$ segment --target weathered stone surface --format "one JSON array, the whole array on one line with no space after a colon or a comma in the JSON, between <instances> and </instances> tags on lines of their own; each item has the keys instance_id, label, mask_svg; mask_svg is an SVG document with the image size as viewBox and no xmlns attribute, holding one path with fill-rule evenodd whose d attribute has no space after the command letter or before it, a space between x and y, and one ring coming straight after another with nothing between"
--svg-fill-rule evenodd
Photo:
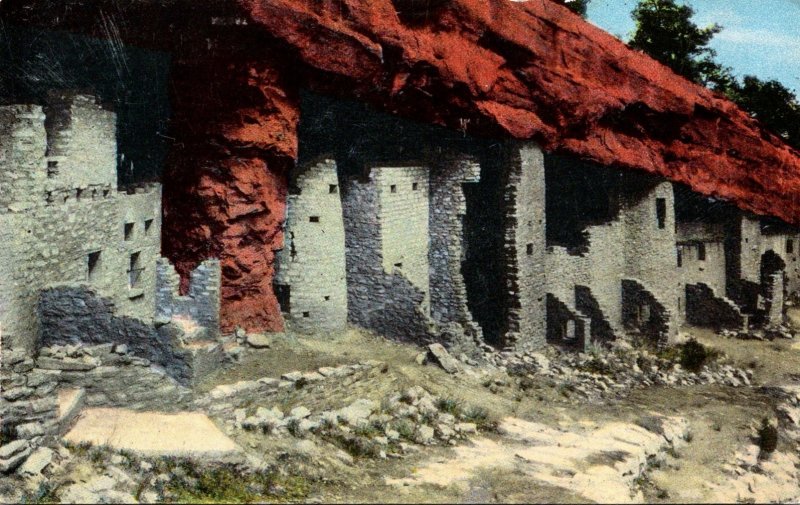
<instances>
[{"instance_id":1,"label":"weathered stone surface","mask_svg":"<svg viewBox=\"0 0 800 505\"><path fill-rule=\"evenodd\" d=\"M54 453L52 449L45 447L40 447L33 452L19 469L18 472L24 475L34 475L39 474L51 463L54 456Z\"/></svg>"},{"instance_id":2,"label":"weathered stone surface","mask_svg":"<svg viewBox=\"0 0 800 505\"><path fill-rule=\"evenodd\" d=\"M248 345L254 348L260 349L261 348L269 348L271 344L271 339L263 334L250 334L246 336L246 341Z\"/></svg>"},{"instance_id":3,"label":"weathered stone surface","mask_svg":"<svg viewBox=\"0 0 800 505\"><path fill-rule=\"evenodd\" d=\"M451 374L460 371L460 363L453 357L449 353L441 344L436 343L428 346L429 353L430 357L446 371Z\"/></svg>"}]
</instances>

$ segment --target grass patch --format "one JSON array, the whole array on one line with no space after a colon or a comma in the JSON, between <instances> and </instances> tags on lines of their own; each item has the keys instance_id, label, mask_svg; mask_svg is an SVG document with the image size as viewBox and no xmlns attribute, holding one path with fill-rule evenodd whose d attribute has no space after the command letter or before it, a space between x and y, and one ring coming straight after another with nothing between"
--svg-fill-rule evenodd
<instances>
[{"instance_id":1,"label":"grass patch","mask_svg":"<svg viewBox=\"0 0 800 505\"><path fill-rule=\"evenodd\" d=\"M173 479L165 484L165 497L170 501L182 503L250 503L284 501L303 501L308 495L312 486L305 478L297 476L283 476L274 471L256 472L249 473L234 465L226 464L205 467L197 466L185 461L181 462L174 461L164 461L165 466L182 469L182 472L173 473Z\"/></svg>"}]
</instances>

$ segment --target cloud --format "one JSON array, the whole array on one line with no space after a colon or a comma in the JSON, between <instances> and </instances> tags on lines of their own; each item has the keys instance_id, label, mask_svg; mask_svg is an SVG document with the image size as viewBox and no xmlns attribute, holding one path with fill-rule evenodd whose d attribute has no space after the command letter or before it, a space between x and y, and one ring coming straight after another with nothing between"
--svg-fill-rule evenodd
<instances>
[{"instance_id":1,"label":"cloud","mask_svg":"<svg viewBox=\"0 0 800 505\"><path fill-rule=\"evenodd\" d=\"M752 29L736 27L723 29L714 39L732 44L744 44L763 47L783 47L790 49L800 46L800 36L793 36L783 33L762 29Z\"/></svg>"}]
</instances>

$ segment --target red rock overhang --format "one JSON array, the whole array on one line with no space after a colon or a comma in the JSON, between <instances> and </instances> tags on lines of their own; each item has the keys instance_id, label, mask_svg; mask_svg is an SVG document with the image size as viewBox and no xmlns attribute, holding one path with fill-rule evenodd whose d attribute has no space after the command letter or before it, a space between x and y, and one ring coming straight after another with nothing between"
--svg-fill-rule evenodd
<instances>
[{"instance_id":1,"label":"red rock overhang","mask_svg":"<svg viewBox=\"0 0 800 505\"><path fill-rule=\"evenodd\" d=\"M487 137L534 140L549 152L573 155L602 164L645 171L688 185L699 193L728 200L741 208L800 225L800 155L727 100L676 75L663 66L550 0L450 0L410 23L399 18L392 0L231 0L200 4L183 0L66 0L62 2L5 0L0 5L0 16L11 22L71 30L106 37L102 15L117 18L121 37L129 43L173 51L173 135L177 140L165 171L165 250L183 274L205 257L218 256L223 260L223 325L227 330L238 324L253 329L280 329L280 318L271 288L273 249L280 248L286 170L297 157L298 88L365 101L386 112Z\"/></svg>"}]
</instances>

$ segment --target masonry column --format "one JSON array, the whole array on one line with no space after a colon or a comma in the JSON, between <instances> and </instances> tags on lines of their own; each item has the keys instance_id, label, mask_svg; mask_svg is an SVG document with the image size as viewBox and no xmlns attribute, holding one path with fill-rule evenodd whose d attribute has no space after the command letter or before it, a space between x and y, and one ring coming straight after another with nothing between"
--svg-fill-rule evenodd
<instances>
[{"instance_id":1,"label":"masonry column","mask_svg":"<svg viewBox=\"0 0 800 505\"><path fill-rule=\"evenodd\" d=\"M222 274L220 326L224 332L239 326L251 331L281 331L284 323L272 287L274 253L283 246L282 224L284 219L288 171L296 159L297 143L298 100L282 66L266 59L250 60L244 55L253 54L233 42L202 39L185 43L173 59L170 88L173 111L170 134L174 139L164 175L164 221L163 252L175 265L182 278L182 288L187 289L189 273L205 258L220 258Z\"/></svg>"},{"instance_id":2,"label":"masonry column","mask_svg":"<svg viewBox=\"0 0 800 505\"><path fill-rule=\"evenodd\" d=\"M465 253L464 220L467 210L467 203L462 184L468 183L477 184L480 179L480 165L473 159L464 155L451 153L434 160L431 174L429 219L430 237L430 250L429 254L430 274L431 317L439 324L458 323L471 335L482 336L481 328L475 322L468 308L466 284L462 272L462 265Z\"/></svg>"},{"instance_id":3,"label":"masonry column","mask_svg":"<svg viewBox=\"0 0 800 505\"><path fill-rule=\"evenodd\" d=\"M541 348L546 344L545 330L546 312L545 289L545 184L544 157L540 148L532 143L513 143L508 145L505 154L506 171L504 185L505 223L505 234L503 255L506 269L505 285L507 328L504 338L504 345L520 349Z\"/></svg>"}]
</instances>

